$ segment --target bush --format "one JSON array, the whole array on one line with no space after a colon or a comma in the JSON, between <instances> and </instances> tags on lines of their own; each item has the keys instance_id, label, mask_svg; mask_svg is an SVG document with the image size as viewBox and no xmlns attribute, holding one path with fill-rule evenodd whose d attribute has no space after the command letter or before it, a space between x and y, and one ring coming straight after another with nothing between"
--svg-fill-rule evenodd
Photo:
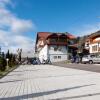
<instances>
[{"instance_id":1,"label":"bush","mask_svg":"<svg viewBox=\"0 0 100 100\"><path fill-rule=\"evenodd\" d=\"M13 66L17 65L16 60L16 56L14 54L10 53L9 54L9 49L8 52L6 54L2 53L0 57L0 71L5 71L6 69L7 63L6 59L8 58L9 59L8 64L9 67L15 67Z\"/></svg>"},{"instance_id":2,"label":"bush","mask_svg":"<svg viewBox=\"0 0 100 100\"><path fill-rule=\"evenodd\" d=\"M6 54L6 60L8 58L9 59L8 64L9 67L12 67L16 65L15 55L11 53L10 54L8 49L8 52Z\"/></svg>"},{"instance_id":3,"label":"bush","mask_svg":"<svg viewBox=\"0 0 100 100\"><path fill-rule=\"evenodd\" d=\"M15 64L12 58L10 61L9 59L8 65L9 67L13 67Z\"/></svg>"},{"instance_id":4,"label":"bush","mask_svg":"<svg viewBox=\"0 0 100 100\"><path fill-rule=\"evenodd\" d=\"M0 57L0 70L3 71L6 69L6 60L2 57Z\"/></svg>"}]
</instances>

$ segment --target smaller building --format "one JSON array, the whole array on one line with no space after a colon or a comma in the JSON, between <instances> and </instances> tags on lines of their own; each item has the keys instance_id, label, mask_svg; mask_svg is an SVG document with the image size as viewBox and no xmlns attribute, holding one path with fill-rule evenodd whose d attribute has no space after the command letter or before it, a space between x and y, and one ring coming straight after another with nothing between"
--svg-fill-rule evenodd
<instances>
[{"instance_id":1,"label":"smaller building","mask_svg":"<svg viewBox=\"0 0 100 100\"><path fill-rule=\"evenodd\" d=\"M85 43L85 47L89 52L91 54L100 55L100 31L97 32L92 34L87 37L89 38L87 38Z\"/></svg>"}]
</instances>

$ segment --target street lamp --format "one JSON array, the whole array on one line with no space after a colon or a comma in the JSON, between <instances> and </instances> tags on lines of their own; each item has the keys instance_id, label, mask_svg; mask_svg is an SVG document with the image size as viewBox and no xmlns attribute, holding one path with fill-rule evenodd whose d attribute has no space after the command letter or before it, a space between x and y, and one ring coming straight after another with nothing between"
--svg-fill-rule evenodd
<instances>
[{"instance_id":1,"label":"street lamp","mask_svg":"<svg viewBox=\"0 0 100 100\"><path fill-rule=\"evenodd\" d=\"M6 61L7 63L6 70L10 69L9 68L8 63L9 59L7 57Z\"/></svg>"}]
</instances>

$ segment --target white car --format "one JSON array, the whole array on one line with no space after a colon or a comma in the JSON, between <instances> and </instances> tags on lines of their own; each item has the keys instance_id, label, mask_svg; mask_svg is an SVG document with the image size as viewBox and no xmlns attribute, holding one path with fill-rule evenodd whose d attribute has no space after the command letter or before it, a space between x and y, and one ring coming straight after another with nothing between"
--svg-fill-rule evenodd
<instances>
[{"instance_id":1,"label":"white car","mask_svg":"<svg viewBox=\"0 0 100 100\"><path fill-rule=\"evenodd\" d=\"M100 56L90 55L85 55L84 57L83 55L82 62L83 63L90 63L88 64L96 63L100 63Z\"/></svg>"}]
</instances>

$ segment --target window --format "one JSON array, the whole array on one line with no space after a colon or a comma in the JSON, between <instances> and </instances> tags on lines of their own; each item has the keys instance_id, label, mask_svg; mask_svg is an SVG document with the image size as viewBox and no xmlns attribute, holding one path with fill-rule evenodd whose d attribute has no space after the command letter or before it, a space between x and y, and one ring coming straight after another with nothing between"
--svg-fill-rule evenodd
<instances>
[{"instance_id":1,"label":"window","mask_svg":"<svg viewBox=\"0 0 100 100\"><path fill-rule=\"evenodd\" d=\"M58 56L58 59L61 59L61 56Z\"/></svg>"},{"instance_id":2,"label":"window","mask_svg":"<svg viewBox=\"0 0 100 100\"><path fill-rule=\"evenodd\" d=\"M59 40L57 41L62 42L67 42L67 39L65 38L61 38L63 37L59 38Z\"/></svg>"},{"instance_id":3,"label":"window","mask_svg":"<svg viewBox=\"0 0 100 100\"><path fill-rule=\"evenodd\" d=\"M49 46L49 50L53 49L51 48L53 47Z\"/></svg>"},{"instance_id":4,"label":"window","mask_svg":"<svg viewBox=\"0 0 100 100\"><path fill-rule=\"evenodd\" d=\"M54 46L54 51L57 51L58 49L58 47L56 46Z\"/></svg>"},{"instance_id":5,"label":"window","mask_svg":"<svg viewBox=\"0 0 100 100\"><path fill-rule=\"evenodd\" d=\"M57 56L54 56L54 59L57 59Z\"/></svg>"},{"instance_id":6,"label":"window","mask_svg":"<svg viewBox=\"0 0 100 100\"><path fill-rule=\"evenodd\" d=\"M89 43L88 44L87 42L86 47L89 47Z\"/></svg>"},{"instance_id":7,"label":"window","mask_svg":"<svg viewBox=\"0 0 100 100\"><path fill-rule=\"evenodd\" d=\"M98 51L100 51L100 47L99 46Z\"/></svg>"},{"instance_id":8,"label":"window","mask_svg":"<svg viewBox=\"0 0 100 100\"><path fill-rule=\"evenodd\" d=\"M49 39L50 43L54 43L58 41L58 39L56 38L51 38Z\"/></svg>"},{"instance_id":9,"label":"window","mask_svg":"<svg viewBox=\"0 0 100 100\"><path fill-rule=\"evenodd\" d=\"M92 51L97 51L97 45L93 46L92 47Z\"/></svg>"},{"instance_id":10,"label":"window","mask_svg":"<svg viewBox=\"0 0 100 100\"><path fill-rule=\"evenodd\" d=\"M92 46L92 51L94 51L94 46Z\"/></svg>"},{"instance_id":11,"label":"window","mask_svg":"<svg viewBox=\"0 0 100 100\"><path fill-rule=\"evenodd\" d=\"M95 49L93 45L92 47L92 51L96 50Z\"/></svg>"},{"instance_id":12,"label":"window","mask_svg":"<svg viewBox=\"0 0 100 100\"><path fill-rule=\"evenodd\" d=\"M90 55L91 58L97 57L94 55Z\"/></svg>"},{"instance_id":13,"label":"window","mask_svg":"<svg viewBox=\"0 0 100 100\"><path fill-rule=\"evenodd\" d=\"M62 51L62 47L60 45L58 48L59 51Z\"/></svg>"}]
</instances>

